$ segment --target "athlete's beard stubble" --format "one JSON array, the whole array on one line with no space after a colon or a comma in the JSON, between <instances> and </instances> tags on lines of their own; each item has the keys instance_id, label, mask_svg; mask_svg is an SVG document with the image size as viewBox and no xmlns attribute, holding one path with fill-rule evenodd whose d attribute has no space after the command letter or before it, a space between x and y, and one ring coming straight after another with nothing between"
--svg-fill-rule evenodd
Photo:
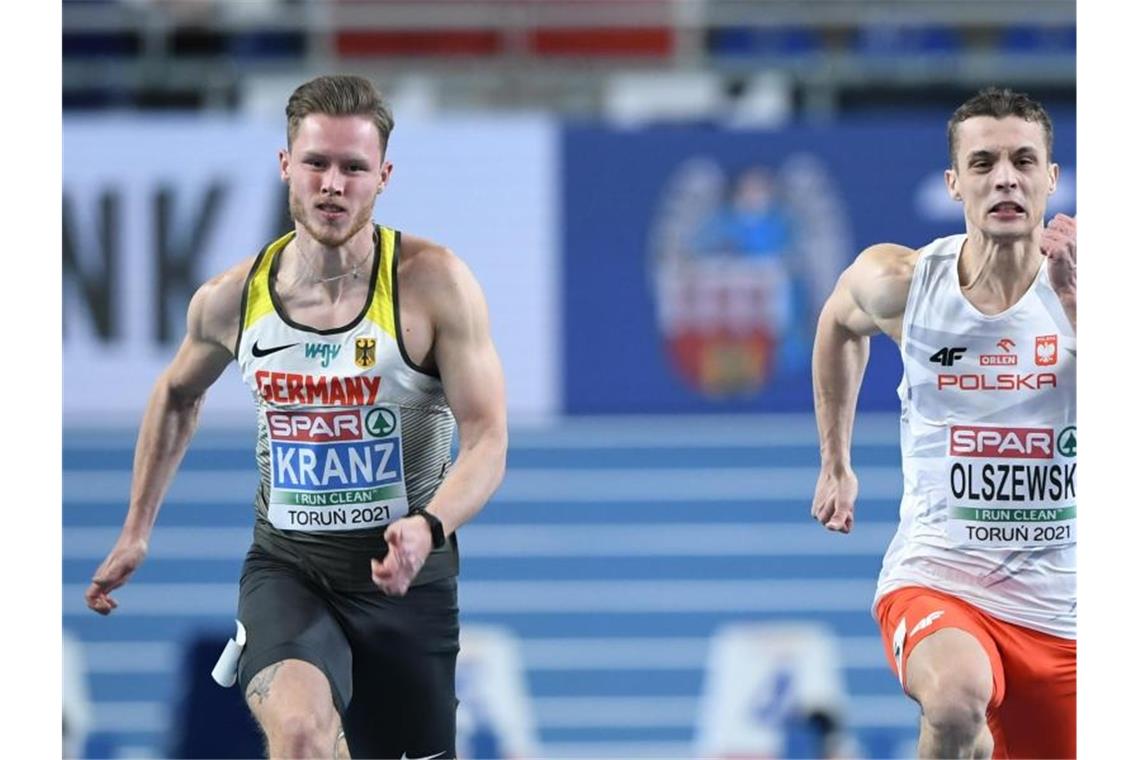
<instances>
[{"instance_id":1,"label":"athlete's beard stubble","mask_svg":"<svg viewBox=\"0 0 1140 760\"><path fill-rule=\"evenodd\" d=\"M303 227L320 244L329 248L335 248L344 244L363 228L371 223L372 212L378 191L372 197L349 222L347 232L339 234L333 231L335 228L324 227L320 222L310 219L309 212L294 192L292 185L289 186L289 208L292 219ZM327 228L328 232L321 231Z\"/></svg>"}]
</instances>

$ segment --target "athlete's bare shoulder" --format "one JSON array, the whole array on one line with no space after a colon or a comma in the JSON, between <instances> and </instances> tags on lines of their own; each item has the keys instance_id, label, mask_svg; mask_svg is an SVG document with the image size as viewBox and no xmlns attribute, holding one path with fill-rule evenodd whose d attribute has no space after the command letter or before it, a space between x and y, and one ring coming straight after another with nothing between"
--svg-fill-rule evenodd
<instances>
[{"instance_id":1,"label":"athlete's bare shoulder","mask_svg":"<svg viewBox=\"0 0 1140 760\"><path fill-rule=\"evenodd\" d=\"M444 272L448 267L460 264L460 260L453 251L441 244L426 238L402 232L401 237L400 268L414 274L428 274Z\"/></svg>"},{"instance_id":2,"label":"athlete's bare shoulder","mask_svg":"<svg viewBox=\"0 0 1140 760\"><path fill-rule=\"evenodd\" d=\"M868 336L883 332L898 340L901 333L902 319L918 255L917 251L900 245L885 243L871 246L860 253L841 276L821 315L821 320L857 335Z\"/></svg>"},{"instance_id":3,"label":"athlete's bare shoulder","mask_svg":"<svg viewBox=\"0 0 1140 760\"><path fill-rule=\"evenodd\" d=\"M257 257L251 256L209 279L198 288L191 300L188 316L188 335L193 339L219 345L231 351L235 343L240 325L242 297L247 278Z\"/></svg>"},{"instance_id":4,"label":"athlete's bare shoulder","mask_svg":"<svg viewBox=\"0 0 1140 760\"><path fill-rule=\"evenodd\" d=\"M866 284L882 287L889 287L904 283L908 288L919 254L917 250L894 243L879 243L871 246L862 251L851 267L861 279L870 280Z\"/></svg>"},{"instance_id":5,"label":"athlete's bare shoulder","mask_svg":"<svg viewBox=\"0 0 1140 760\"><path fill-rule=\"evenodd\" d=\"M449 248L424 238L404 235L402 239L402 249L398 273L400 294L401 323L404 341L414 359L413 347L422 347L425 357L424 366L437 366L441 364L440 352L476 336L484 339L489 333L489 318L484 294L470 268Z\"/></svg>"},{"instance_id":6,"label":"athlete's bare shoulder","mask_svg":"<svg viewBox=\"0 0 1140 760\"><path fill-rule=\"evenodd\" d=\"M449 300L463 296L475 283L474 277L465 263L451 249L422 237L402 233L400 259L398 273L401 298L406 294L421 301L426 300L436 305L446 305Z\"/></svg>"},{"instance_id":7,"label":"athlete's bare shoulder","mask_svg":"<svg viewBox=\"0 0 1140 760\"><path fill-rule=\"evenodd\" d=\"M915 249L892 243L883 243L870 246L861 253L843 276L855 302L865 313L877 322L901 318L905 308L911 282L919 253Z\"/></svg>"}]
</instances>

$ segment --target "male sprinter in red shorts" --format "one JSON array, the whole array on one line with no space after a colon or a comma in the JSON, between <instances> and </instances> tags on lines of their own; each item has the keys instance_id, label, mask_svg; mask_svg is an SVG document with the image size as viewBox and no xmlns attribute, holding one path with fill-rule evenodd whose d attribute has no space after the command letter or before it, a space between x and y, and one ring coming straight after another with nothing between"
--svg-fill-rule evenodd
<instances>
[{"instance_id":1,"label":"male sprinter in red shorts","mask_svg":"<svg viewBox=\"0 0 1140 760\"><path fill-rule=\"evenodd\" d=\"M849 457L856 398L868 356L868 336L882 331L898 342L903 359L901 437L904 483L900 526L885 556L873 607L889 657L905 692L921 705L920 757L1074 757L1076 749L1075 380L1076 326L1075 219L1059 215L1043 227L1046 199L1055 190L1059 169L1051 160L1052 124L1044 108L1024 95L990 87L956 110L948 125L951 164L945 175L949 195L964 205L966 233L935 240L918 251L890 243L871 246L843 273L819 320L813 362L816 415L821 438L821 469L811 514L830 530L851 531L858 485Z\"/></svg>"}]
</instances>

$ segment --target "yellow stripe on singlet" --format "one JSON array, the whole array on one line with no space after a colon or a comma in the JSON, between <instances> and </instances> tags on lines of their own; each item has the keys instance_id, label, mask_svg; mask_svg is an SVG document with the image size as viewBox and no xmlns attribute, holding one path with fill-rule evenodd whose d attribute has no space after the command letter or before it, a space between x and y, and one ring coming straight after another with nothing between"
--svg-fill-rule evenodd
<instances>
[{"instance_id":1,"label":"yellow stripe on singlet","mask_svg":"<svg viewBox=\"0 0 1140 760\"><path fill-rule=\"evenodd\" d=\"M291 231L269 244L257 263L257 267L250 279L243 322L243 331L247 329L262 317L274 311L269 289L269 272L276 257L291 240L296 232Z\"/></svg>"},{"instance_id":2,"label":"yellow stripe on singlet","mask_svg":"<svg viewBox=\"0 0 1140 760\"><path fill-rule=\"evenodd\" d=\"M377 254L380 258L379 269L372 299L366 317L395 340L396 336L394 309L393 269L392 264L395 256L396 230L377 225L376 229L379 235Z\"/></svg>"},{"instance_id":3,"label":"yellow stripe on singlet","mask_svg":"<svg viewBox=\"0 0 1140 760\"><path fill-rule=\"evenodd\" d=\"M392 283L392 264L395 255L396 231L387 227L377 226L378 239L377 254L380 258L379 269L371 301L365 316L394 339L396 335L394 309L394 293ZM294 237L296 231L291 231L269 245L260 259L250 280L243 324L243 330L247 329L261 318L275 311L269 289L269 273L277 256Z\"/></svg>"}]
</instances>

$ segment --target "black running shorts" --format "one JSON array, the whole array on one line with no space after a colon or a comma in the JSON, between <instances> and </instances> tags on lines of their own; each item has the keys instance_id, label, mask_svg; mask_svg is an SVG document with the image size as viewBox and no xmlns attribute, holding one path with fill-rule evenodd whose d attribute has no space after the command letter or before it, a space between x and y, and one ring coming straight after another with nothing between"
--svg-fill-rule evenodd
<instances>
[{"instance_id":1,"label":"black running shorts","mask_svg":"<svg viewBox=\"0 0 1140 760\"><path fill-rule=\"evenodd\" d=\"M313 664L327 676L353 758L455 757L456 728L455 669L459 632L456 577L452 576L410 588L405 597L388 597L379 591L349 592L334 590L312 573L253 546L247 554L241 577L238 616L248 636L239 662L238 681L244 695L256 673L283 659L299 659Z\"/></svg>"}]
</instances>

